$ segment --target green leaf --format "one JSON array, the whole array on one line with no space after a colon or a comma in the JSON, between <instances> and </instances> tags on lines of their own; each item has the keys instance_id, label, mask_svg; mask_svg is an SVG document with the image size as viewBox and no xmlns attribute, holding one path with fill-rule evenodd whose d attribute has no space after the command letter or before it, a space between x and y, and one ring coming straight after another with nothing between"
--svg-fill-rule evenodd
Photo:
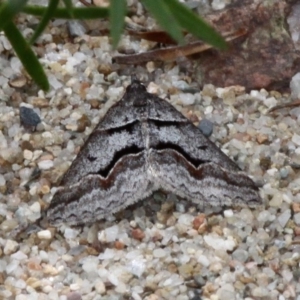
<instances>
[{"instance_id":1,"label":"green leaf","mask_svg":"<svg viewBox=\"0 0 300 300\"><path fill-rule=\"evenodd\" d=\"M140 0L155 18L162 29L164 29L172 38L180 43L184 43L184 40L181 28L178 22L172 14L170 7L163 1L161 0L157 1L151 0Z\"/></svg>"},{"instance_id":2,"label":"green leaf","mask_svg":"<svg viewBox=\"0 0 300 300\"><path fill-rule=\"evenodd\" d=\"M171 12L181 26L196 37L214 46L222 49L226 49L227 45L225 41L220 34L219 34L209 25L184 5L180 3L176 0L160 0L168 6Z\"/></svg>"},{"instance_id":3,"label":"green leaf","mask_svg":"<svg viewBox=\"0 0 300 300\"><path fill-rule=\"evenodd\" d=\"M127 1L125 0L111 0L110 3L109 11L110 15L110 34L112 38L112 43L114 49L117 45L124 28L124 19L126 14L127 8Z\"/></svg>"},{"instance_id":4,"label":"green leaf","mask_svg":"<svg viewBox=\"0 0 300 300\"><path fill-rule=\"evenodd\" d=\"M33 44L40 35L44 30L48 24L54 13L59 3L59 0L50 0L49 4L46 8L45 12L39 24L30 40L30 44Z\"/></svg>"},{"instance_id":5,"label":"green leaf","mask_svg":"<svg viewBox=\"0 0 300 300\"><path fill-rule=\"evenodd\" d=\"M5 25L9 23L15 15L23 9L26 4L27 0L7 0L9 1L2 2L0 5L0 32L5 26Z\"/></svg>"},{"instance_id":6,"label":"green leaf","mask_svg":"<svg viewBox=\"0 0 300 300\"><path fill-rule=\"evenodd\" d=\"M52 16L53 18L62 19L93 19L104 18L109 16L109 9L107 8L93 7L86 7L78 8L74 7L72 11L73 13L73 18L71 17L69 12L68 9L64 8L58 8L54 11ZM43 16L47 8L46 7L38 6L26 6L22 11L28 14L38 16Z\"/></svg>"},{"instance_id":7,"label":"green leaf","mask_svg":"<svg viewBox=\"0 0 300 300\"><path fill-rule=\"evenodd\" d=\"M74 18L72 17L74 17L73 14L73 5L71 0L63 0L64 4L68 10L70 15L70 17Z\"/></svg>"},{"instance_id":8,"label":"green leaf","mask_svg":"<svg viewBox=\"0 0 300 300\"><path fill-rule=\"evenodd\" d=\"M44 90L49 90L49 84L45 73L35 54L33 52L30 46L26 41L18 29L13 22L9 22L3 29L8 40L9 40L17 55L21 61L24 67L28 73L39 86L41 88Z\"/></svg>"}]
</instances>

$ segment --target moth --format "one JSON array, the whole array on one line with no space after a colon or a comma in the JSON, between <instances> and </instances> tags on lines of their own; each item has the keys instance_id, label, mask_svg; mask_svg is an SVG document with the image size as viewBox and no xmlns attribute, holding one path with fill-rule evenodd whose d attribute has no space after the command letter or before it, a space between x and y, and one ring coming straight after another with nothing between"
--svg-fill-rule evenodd
<instances>
[{"instance_id":1,"label":"moth","mask_svg":"<svg viewBox=\"0 0 300 300\"><path fill-rule=\"evenodd\" d=\"M220 206L225 205L234 205L253 206L260 205L262 201L255 183L228 157L195 126L169 103L153 94L147 92L145 87L134 77L121 100L111 107L88 138L78 155L64 176L49 206L44 215L50 225L57 225L64 223L75 225L91 223L104 218L108 215L115 213L136 202L143 199L160 189L191 201L196 204Z\"/></svg>"}]
</instances>

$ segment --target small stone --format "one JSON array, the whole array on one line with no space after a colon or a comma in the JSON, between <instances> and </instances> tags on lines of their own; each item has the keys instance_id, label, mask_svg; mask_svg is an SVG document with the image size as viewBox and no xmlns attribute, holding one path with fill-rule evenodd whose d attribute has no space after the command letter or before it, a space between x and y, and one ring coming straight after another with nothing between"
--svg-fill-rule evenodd
<instances>
[{"instance_id":1,"label":"small stone","mask_svg":"<svg viewBox=\"0 0 300 300\"><path fill-rule=\"evenodd\" d=\"M98 279L97 279L94 286L97 293L101 295L105 294L106 290L105 284L104 284L102 280Z\"/></svg>"},{"instance_id":2,"label":"small stone","mask_svg":"<svg viewBox=\"0 0 300 300\"><path fill-rule=\"evenodd\" d=\"M7 240L7 242L6 243L3 251L5 255L9 255L16 252L19 246L20 245L16 242L12 240Z\"/></svg>"},{"instance_id":3,"label":"small stone","mask_svg":"<svg viewBox=\"0 0 300 300\"><path fill-rule=\"evenodd\" d=\"M242 249L236 249L232 254L233 259L237 260L244 263L245 262L247 261L249 256L248 252Z\"/></svg>"},{"instance_id":4,"label":"small stone","mask_svg":"<svg viewBox=\"0 0 300 300\"><path fill-rule=\"evenodd\" d=\"M217 294L219 297L219 299L226 300L232 300L236 299L236 295L234 287L230 284L229 285L228 283L223 285L218 289Z\"/></svg>"},{"instance_id":5,"label":"small stone","mask_svg":"<svg viewBox=\"0 0 300 300\"><path fill-rule=\"evenodd\" d=\"M214 11L215 10L220 10L225 8L226 2L222 0L213 0L211 3L211 5Z\"/></svg>"},{"instance_id":6,"label":"small stone","mask_svg":"<svg viewBox=\"0 0 300 300\"><path fill-rule=\"evenodd\" d=\"M53 167L54 165L53 161L51 160L41 160L43 161L39 161L38 164L39 169L43 170L47 170Z\"/></svg>"},{"instance_id":7,"label":"small stone","mask_svg":"<svg viewBox=\"0 0 300 300\"><path fill-rule=\"evenodd\" d=\"M185 264L178 267L179 274L185 278L187 278L191 276L193 272L193 266L190 264Z\"/></svg>"},{"instance_id":8,"label":"small stone","mask_svg":"<svg viewBox=\"0 0 300 300\"><path fill-rule=\"evenodd\" d=\"M295 236L300 236L300 226L295 226L294 231Z\"/></svg>"},{"instance_id":9,"label":"small stone","mask_svg":"<svg viewBox=\"0 0 300 300\"><path fill-rule=\"evenodd\" d=\"M133 238L137 240L142 240L145 236L145 234L141 229L137 228L138 229L133 229L131 233Z\"/></svg>"},{"instance_id":10,"label":"small stone","mask_svg":"<svg viewBox=\"0 0 300 300\"><path fill-rule=\"evenodd\" d=\"M49 106L49 100L45 99L46 98L35 97L35 99L34 97L30 103L31 104L35 107L42 108L50 107Z\"/></svg>"},{"instance_id":11,"label":"small stone","mask_svg":"<svg viewBox=\"0 0 300 300\"><path fill-rule=\"evenodd\" d=\"M279 171L281 179L286 179L289 175L289 169L288 169L284 167L282 169L281 167Z\"/></svg>"},{"instance_id":12,"label":"small stone","mask_svg":"<svg viewBox=\"0 0 300 300\"><path fill-rule=\"evenodd\" d=\"M298 213L297 213L293 216L294 222L298 225L300 225L300 212Z\"/></svg>"},{"instance_id":13,"label":"small stone","mask_svg":"<svg viewBox=\"0 0 300 300\"><path fill-rule=\"evenodd\" d=\"M33 156L33 152L29 150L24 149L26 150L23 151L23 155L24 159L31 160L32 160Z\"/></svg>"},{"instance_id":14,"label":"small stone","mask_svg":"<svg viewBox=\"0 0 300 300\"><path fill-rule=\"evenodd\" d=\"M202 119L199 124L198 127L204 136L208 137L211 136L211 135L213 131L213 123L210 121L206 119Z\"/></svg>"},{"instance_id":15,"label":"small stone","mask_svg":"<svg viewBox=\"0 0 300 300\"><path fill-rule=\"evenodd\" d=\"M37 262L33 260L30 260L27 264L27 266L29 270L38 271L42 270L42 266Z\"/></svg>"},{"instance_id":16,"label":"small stone","mask_svg":"<svg viewBox=\"0 0 300 300\"><path fill-rule=\"evenodd\" d=\"M280 207L283 201L282 195L278 193L277 194L276 193L270 201L269 204L270 207Z\"/></svg>"},{"instance_id":17,"label":"small stone","mask_svg":"<svg viewBox=\"0 0 300 300\"><path fill-rule=\"evenodd\" d=\"M88 103L92 106L91 107L95 109L99 108L99 107L101 103L98 99L91 99L87 101L89 102Z\"/></svg>"},{"instance_id":18,"label":"small stone","mask_svg":"<svg viewBox=\"0 0 300 300\"><path fill-rule=\"evenodd\" d=\"M116 249L121 250L125 248L125 244L119 241L115 241L115 243L114 244Z\"/></svg>"},{"instance_id":19,"label":"small stone","mask_svg":"<svg viewBox=\"0 0 300 300\"><path fill-rule=\"evenodd\" d=\"M4 176L1 174L0 175L0 186L5 186L6 181Z\"/></svg>"},{"instance_id":20,"label":"small stone","mask_svg":"<svg viewBox=\"0 0 300 300\"><path fill-rule=\"evenodd\" d=\"M292 209L294 213L299 213L300 211L300 203L294 202L292 204Z\"/></svg>"},{"instance_id":21,"label":"small stone","mask_svg":"<svg viewBox=\"0 0 300 300\"><path fill-rule=\"evenodd\" d=\"M290 220L291 216L291 211L292 210L288 209L286 210L281 214L278 216L278 221L282 228L284 228L289 220Z\"/></svg>"},{"instance_id":22,"label":"small stone","mask_svg":"<svg viewBox=\"0 0 300 300\"><path fill-rule=\"evenodd\" d=\"M154 249L153 254L154 257L159 258L166 256L166 251L164 249L158 248L159 249Z\"/></svg>"},{"instance_id":23,"label":"small stone","mask_svg":"<svg viewBox=\"0 0 300 300\"><path fill-rule=\"evenodd\" d=\"M205 235L204 237L204 241L211 247L216 250L232 251L236 245L236 243L234 239L232 238L225 239L213 234L209 234L211 235Z\"/></svg>"},{"instance_id":24,"label":"small stone","mask_svg":"<svg viewBox=\"0 0 300 300\"><path fill-rule=\"evenodd\" d=\"M256 287L252 289L251 294L254 297L267 297L269 294L269 292L267 288L261 287Z\"/></svg>"},{"instance_id":25,"label":"small stone","mask_svg":"<svg viewBox=\"0 0 300 300\"><path fill-rule=\"evenodd\" d=\"M17 88L21 88L25 86L27 82L26 76L18 74L20 75L14 76L15 77L9 80L9 85L12 87Z\"/></svg>"},{"instance_id":26,"label":"small stone","mask_svg":"<svg viewBox=\"0 0 300 300\"><path fill-rule=\"evenodd\" d=\"M67 300L82 300L82 298L80 294L76 292L70 292L72 293L68 293L67 296ZM71 287L73 285L70 285L70 289Z\"/></svg>"},{"instance_id":27,"label":"small stone","mask_svg":"<svg viewBox=\"0 0 300 300\"><path fill-rule=\"evenodd\" d=\"M184 94L180 94L179 97L183 106L193 105L195 102L195 95L188 93L182 93Z\"/></svg>"},{"instance_id":28,"label":"small stone","mask_svg":"<svg viewBox=\"0 0 300 300\"><path fill-rule=\"evenodd\" d=\"M268 136L265 134L263 134L259 133L256 138L257 142L260 144L262 144L268 141Z\"/></svg>"},{"instance_id":29,"label":"small stone","mask_svg":"<svg viewBox=\"0 0 300 300\"><path fill-rule=\"evenodd\" d=\"M22 141L21 145L21 149L24 151L25 150L33 151L34 149L32 145L29 141L25 140L26 141Z\"/></svg>"},{"instance_id":30,"label":"small stone","mask_svg":"<svg viewBox=\"0 0 300 300\"><path fill-rule=\"evenodd\" d=\"M229 210L225 210L224 213L224 217L229 218L233 217L233 212L230 208Z\"/></svg>"},{"instance_id":31,"label":"small stone","mask_svg":"<svg viewBox=\"0 0 300 300\"><path fill-rule=\"evenodd\" d=\"M72 20L67 22L67 26L69 34L72 38L79 37L83 36L87 31L87 29L83 22L79 20Z\"/></svg>"},{"instance_id":32,"label":"small stone","mask_svg":"<svg viewBox=\"0 0 300 300\"><path fill-rule=\"evenodd\" d=\"M48 240L51 239L52 235L50 230L42 230L41 232L40 230L37 234L37 235L40 239L44 239Z\"/></svg>"},{"instance_id":33,"label":"small stone","mask_svg":"<svg viewBox=\"0 0 300 300\"><path fill-rule=\"evenodd\" d=\"M28 256L21 251L20 250L16 252L10 256L12 259L20 260L24 260L28 258Z\"/></svg>"},{"instance_id":34,"label":"small stone","mask_svg":"<svg viewBox=\"0 0 300 300\"><path fill-rule=\"evenodd\" d=\"M193 221L193 228L197 230L198 230L200 226L206 223L206 218L205 214L201 214L196 217L195 218Z\"/></svg>"},{"instance_id":35,"label":"small stone","mask_svg":"<svg viewBox=\"0 0 300 300\"><path fill-rule=\"evenodd\" d=\"M298 146L300 146L300 135L299 135L295 133L294 133L292 137L292 142Z\"/></svg>"},{"instance_id":36,"label":"small stone","mask_svg":"<svg viewBox=\"0 0 300 300\"><path fill-rule=\"evenodd\" d=\"M88 117L84 114L77 120L77 132L84 132L86 128L87 127L91 126L91 122Z\"/></svg>"},{"instance_id":37,"label":"small stone","mask_svg":"<svg viewBox=\"0 0 300 300\"><path fill-rule=\"evenodd\" d=\"M37 113L31 108L25 106L21 106L19 110L20 110L20 121L23 126L28 127L36 127L41 121L41 120Z\"/></svg>"},{"instance_id":38,"label":"small stone","mask_svg":"<svg viewBox=\"0 0 300 300\"><path fill-rule=\"evenodd\" d=\"M113 242L117 239L119 232L119 227L116 225L109 227L104 230L106 239L106 242Z\"/></svg>"}]
</instances>

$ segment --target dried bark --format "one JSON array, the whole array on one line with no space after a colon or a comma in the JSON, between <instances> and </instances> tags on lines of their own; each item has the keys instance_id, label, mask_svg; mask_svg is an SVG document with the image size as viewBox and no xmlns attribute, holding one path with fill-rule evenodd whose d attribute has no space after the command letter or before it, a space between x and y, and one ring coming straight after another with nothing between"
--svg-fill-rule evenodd
<instances>
[{"instance_id":1,"label":"dried bark","mask_svg":"<svg viewBox=\"0 0 300 300\"><path fill-rule=\"evenodd\" d=\"M284 1L280 0L275 2L265 1L260 4L256 4L251 1L241 1L219 13L210 14L207 18L219 32L223 32L245 28L248 32L247 36L234 41L229 51L225 52L213 50L202 53L198 60L198 64L199 78L203 78L203 83L211 83L218 86L243 85L247 90L264 88L267 89L275 89L279 91L286 91L289 87L289 83L292 76L299 71L300 61L300 51L296 49L288 31L286 20L291 10L292 4L296 1Z\"/></svg>"}]
</instances>

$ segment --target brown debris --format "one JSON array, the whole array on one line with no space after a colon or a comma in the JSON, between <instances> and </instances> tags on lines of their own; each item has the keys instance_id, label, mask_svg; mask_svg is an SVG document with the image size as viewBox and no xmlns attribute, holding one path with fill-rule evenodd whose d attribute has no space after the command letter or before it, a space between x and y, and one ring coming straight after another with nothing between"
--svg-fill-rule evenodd
<instances>
[{"instance_id":1,"label":"brown debris","mask_svg":"<svg viewBox=\"0 0 300 300\"><path fill-rule=\"evenodd\" d=\"M246 87L246 91L264 88L268 90L275 90L283 92L288 91L290 78L299 71L300 51L296 47L288 30L287 19L296 0L287 1L279 0L258 2L253 0L236 1L223 10L213 12L203 17L219 32L224 36L229 32L235 32L236 36L231 39L229 51L220 51L198 41L191 41L188 45L162 48L142 53L114 57L115 62L121 64L142 64L151 61L169 61L188 56L193 59L195 63L188 63L185 59L179 66L191 74L197 74L195 80L202 86L210 83L216 86L227 86L238 85ZM164 43L172 44L172 40L164 32L156 31L144 32L131 30L130 34L149 40Z\"/></svg>"},{"instance_id":2,"label":"brown debris","mask_svg":"<svg viewBox=\"0 0 300 300\"><path fill-rule=\"evenodd\" d=\"M158 31L137 31L129 29L126 31L131 35L136 37L150 41L166 44L177 44L166 32L157 30Z\"/></svg>"},{"instance_id":3,"label":"brown debris","mask_svg":"<svg viewBox=\"0 0 300 300\"><path fill-rule=\"evenodd\" d=\"M239 1L225 10L211 14L205 17L220 32L229 31L233 29L243 28L247 28L249 33L243 40L239 39L229 51L225 52L217 51L205 52L201 57L201 62L198 67L200 70L200 74L204 79L203 84L207 83L211 83L217 86L229 86L238 84L246 87L247 90L265 88L286 91L289 87L290 78L298 71L300 52L296 50L293 42L286 29L286 21L294 1L286 1L278 0L271 3L267 1L263 3L258 4L252 1Z\"/></svg>"},{"instance_id":4,"label":"brown debris","mask_svg":"<svg viewBox=\"0 0 300 300\"><path fill-rule=\"evenodd\" d=\"M180 46L169 47L164 49L158 49L150 51L137 54L119 56L115 56L113 59L114 62L120 64L140 64L145 63L151 61L173 61L180 57L193 55L207 50L212 48L212 46L199 41L196 42L190 43L186 45ZM241 31L236 31L232 33L227 34L225 38L226 41L230 41L235 39L246 34L246 30L239 30Z\"/></svg>"},{"instance_id":5,"label":"brown debris","mask_svg":"<svg viewBox=\"0 0 300 300\"><path fill-rule=\"evenodd\" d=\"M271 112L273 112L277 110L287 108L291 108L295 107L300 106L300 100L296 100L294 101L289 103L281 104L273 107L269 110L269 114Z\"/></svg>"}]
</instances>

